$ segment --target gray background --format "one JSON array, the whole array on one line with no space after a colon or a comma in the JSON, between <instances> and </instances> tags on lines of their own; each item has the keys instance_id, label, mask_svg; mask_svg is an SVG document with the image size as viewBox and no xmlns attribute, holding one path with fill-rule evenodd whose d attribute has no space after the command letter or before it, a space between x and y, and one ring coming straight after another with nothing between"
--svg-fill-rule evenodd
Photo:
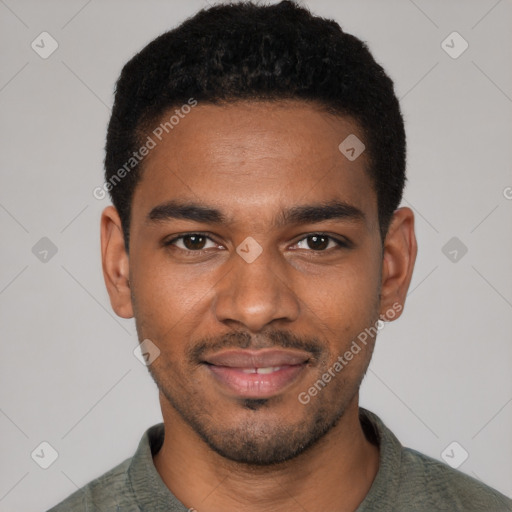
<instances>
[{"instance_id":1,"label":"gray background","mask_svg":"<svg viewBox=\"0 0 512 512\"><path fill-rule=\"evenodd\" d=\"M91 191L102 184L103 147L115 81L124 63L147 42L206 5L206 1L28 1L0 0L0 35L3 53L0 74L1 158L0 219L2 234L0 277L1 358L0 415L2 450L0 460L0 511L43 511L134 453L144 429L161 420L156 388L144 367L132 354L137 342L133 321L118 319L111 310L101 273L99 245L99 217L108 200L95 200ZM405 117L408 136L408 183L403 204L416 210L419 255L403 318L383 328L361 395L361 404L379 414L403 443L441 460L446 447L457 440L451 459L460 462L465 449L470 457L458 468L512 497L512 314L512 177L511 173L512 149L512 4L510 0L452 1L339 1L317 0L306 2L317 14L335 18L344 29L362 38L394 79ZM30 46L43 30L51 34L60 47L44 60ZM469 48L456 59L447 54L441 43L455 30L469 43ZM49 442L59 456L45 471L30 456L39 446L39 462L52 454L41 442ZM49 252L44 236L51 240L58 253ZM444 43L461 50L460 38ZM453 246L443 249L451 237L458 237Z\"/></svg>"}]
</instances>

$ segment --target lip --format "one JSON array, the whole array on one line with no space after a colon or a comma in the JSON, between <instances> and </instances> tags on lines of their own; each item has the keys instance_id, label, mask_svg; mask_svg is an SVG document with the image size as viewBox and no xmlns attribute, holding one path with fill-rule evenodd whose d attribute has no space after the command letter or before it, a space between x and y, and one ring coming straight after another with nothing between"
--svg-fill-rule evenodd
<instances>
[{"instance_id":1,"label":"lip","mask_svg":"<svg viewBox=\"0 0 512 512\"><path fill-rule=\"evenodd\" d=\"M248 398L268 398L283 392L288 387L299 378L306 368L310 355L302 351L280 350L263 350L256 351L244 350L229 350L207 357L204 362L206 368L216 381L226 390L239 397ZM261 368L264 373L257 373Z\"/></svg>"},{"instance_id":2,"label":"lip","mask_svg":"<svg viewBox=\"0 0 512 512\"><path fill-rule=\"evenodd\" d=\"M255 350L257 351L245 350L227 350L210 356L205 358L204 362L217 366L237 368L259 368L300 365L308 361L311 357L309 353L303 351L293 350L267 349Z\"/></svg>"}]
</instances>

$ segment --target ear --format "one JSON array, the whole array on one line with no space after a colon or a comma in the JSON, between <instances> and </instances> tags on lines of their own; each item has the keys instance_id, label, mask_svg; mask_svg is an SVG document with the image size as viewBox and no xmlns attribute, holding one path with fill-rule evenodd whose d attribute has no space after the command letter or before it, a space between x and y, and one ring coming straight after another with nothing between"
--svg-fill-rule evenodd
<instances>
[{"instance_id":1,"label":"ear","mask_svg":"<svg viewBox=\"0 0 512 512\"><path fill-rule=\"evenodd\" d=\"M101 242L102 264L103 274L107 290L110 297L111 306L117 315L123 318L133 318L133 313L129 276L129 258L125 248L121 221L117 211L113 206L109 206L102 212L101 223Z\"/></svg>"},{"instance_id":2,"label":"ear","mask_svg":"<svg viewBox=\"0 0 512 512\"><path fill-rule=\"evenodd\" d=\"M392 321L401 315L412 276L417 253L417 244L414 229L414 214L410 208L402 207L394 212L384 243L383 253L380 310L380 315L383 320Z\"/></svg>"}]
</instances>

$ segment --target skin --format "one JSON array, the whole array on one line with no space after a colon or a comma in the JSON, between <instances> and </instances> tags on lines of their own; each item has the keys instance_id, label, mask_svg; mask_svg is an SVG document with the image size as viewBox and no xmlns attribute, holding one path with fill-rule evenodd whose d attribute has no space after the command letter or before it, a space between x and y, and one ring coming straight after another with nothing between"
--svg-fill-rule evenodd
<instances>
[{"instance_id":1,"label":"skin","mask_svg":"<svg viewBox=\"0 0 512 512\"><path fill-rule=\"evenodd\" d=\"M102 266L113 309L121 318L135 317L139 340L150 339L162 353L148 368L158 386L166 437L153 461L163 481L182 503L201 512L234 511L287 511L299 508L318 511L354 511L368 493L379 467L379 448L367 440L358 419L358 390L372 355L375 339L370 339L358 354L305 406L298 401L298 394L308 390L348 350L355 337L392 309L399 318L411 279L417 250L412 210L400 207L394 215L384 243L380 239L376 195L368 174L366 153L350 162L337 147L351 133L365 141L358 124L347 117L332 116L305 101L241 102L222 106L198 105L145 157L143 177L136 188L132 205L129 256L125 250L120 219L114 207L106 207L101 218ZM225 390L191 352L214 353L226 347L249 348L282 347L283 340L293 347L309 347L312 356L298 378L266 401L245 400ZM363 219L335 218L318 222L274 224L281 211L299 205L325 203L334 199L357 207L364 215ZM227 217L224 223L199 222L186 219L147 220L149 212L157 205L177 199L215 207ZM248 264L235 250L250 235L263 250L256 260ZM163 242L198 231L212 238L185 245L185 238L164 247ZM309 237L320 232L332 237L315 245ZM338 247L333 238L350 242L347 247Z\"/></svg>"}]
</instances>

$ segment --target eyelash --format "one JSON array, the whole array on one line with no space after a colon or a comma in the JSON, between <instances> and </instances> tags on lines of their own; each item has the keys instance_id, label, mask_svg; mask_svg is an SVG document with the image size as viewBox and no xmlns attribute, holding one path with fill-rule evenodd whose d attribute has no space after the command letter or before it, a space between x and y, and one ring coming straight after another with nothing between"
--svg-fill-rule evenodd
<instances>
[{"instance_id":1,"label":"eyelash","mask_svg":"<svg viewBox=\"0 0 512 512\"><path fill-rule=\"evenodd\" d=\"M201 232L189 232L173 238L163 243L164 247L173 246L188 255L204 254L209 249L193 250L180 248L175 246L174 243L189 236L193 236L195 235L204 237L213 242L216 243L207 233ZM323 236L336 243L338 247L320 250L308 249L308 252L319 253L327 252L333 249L346 249L351 247L350 242L339 239L322 232L313 232L307 234L293 245L295 245L305 240L310 237L315 236Z\"/></svg>"}]
</instances>

